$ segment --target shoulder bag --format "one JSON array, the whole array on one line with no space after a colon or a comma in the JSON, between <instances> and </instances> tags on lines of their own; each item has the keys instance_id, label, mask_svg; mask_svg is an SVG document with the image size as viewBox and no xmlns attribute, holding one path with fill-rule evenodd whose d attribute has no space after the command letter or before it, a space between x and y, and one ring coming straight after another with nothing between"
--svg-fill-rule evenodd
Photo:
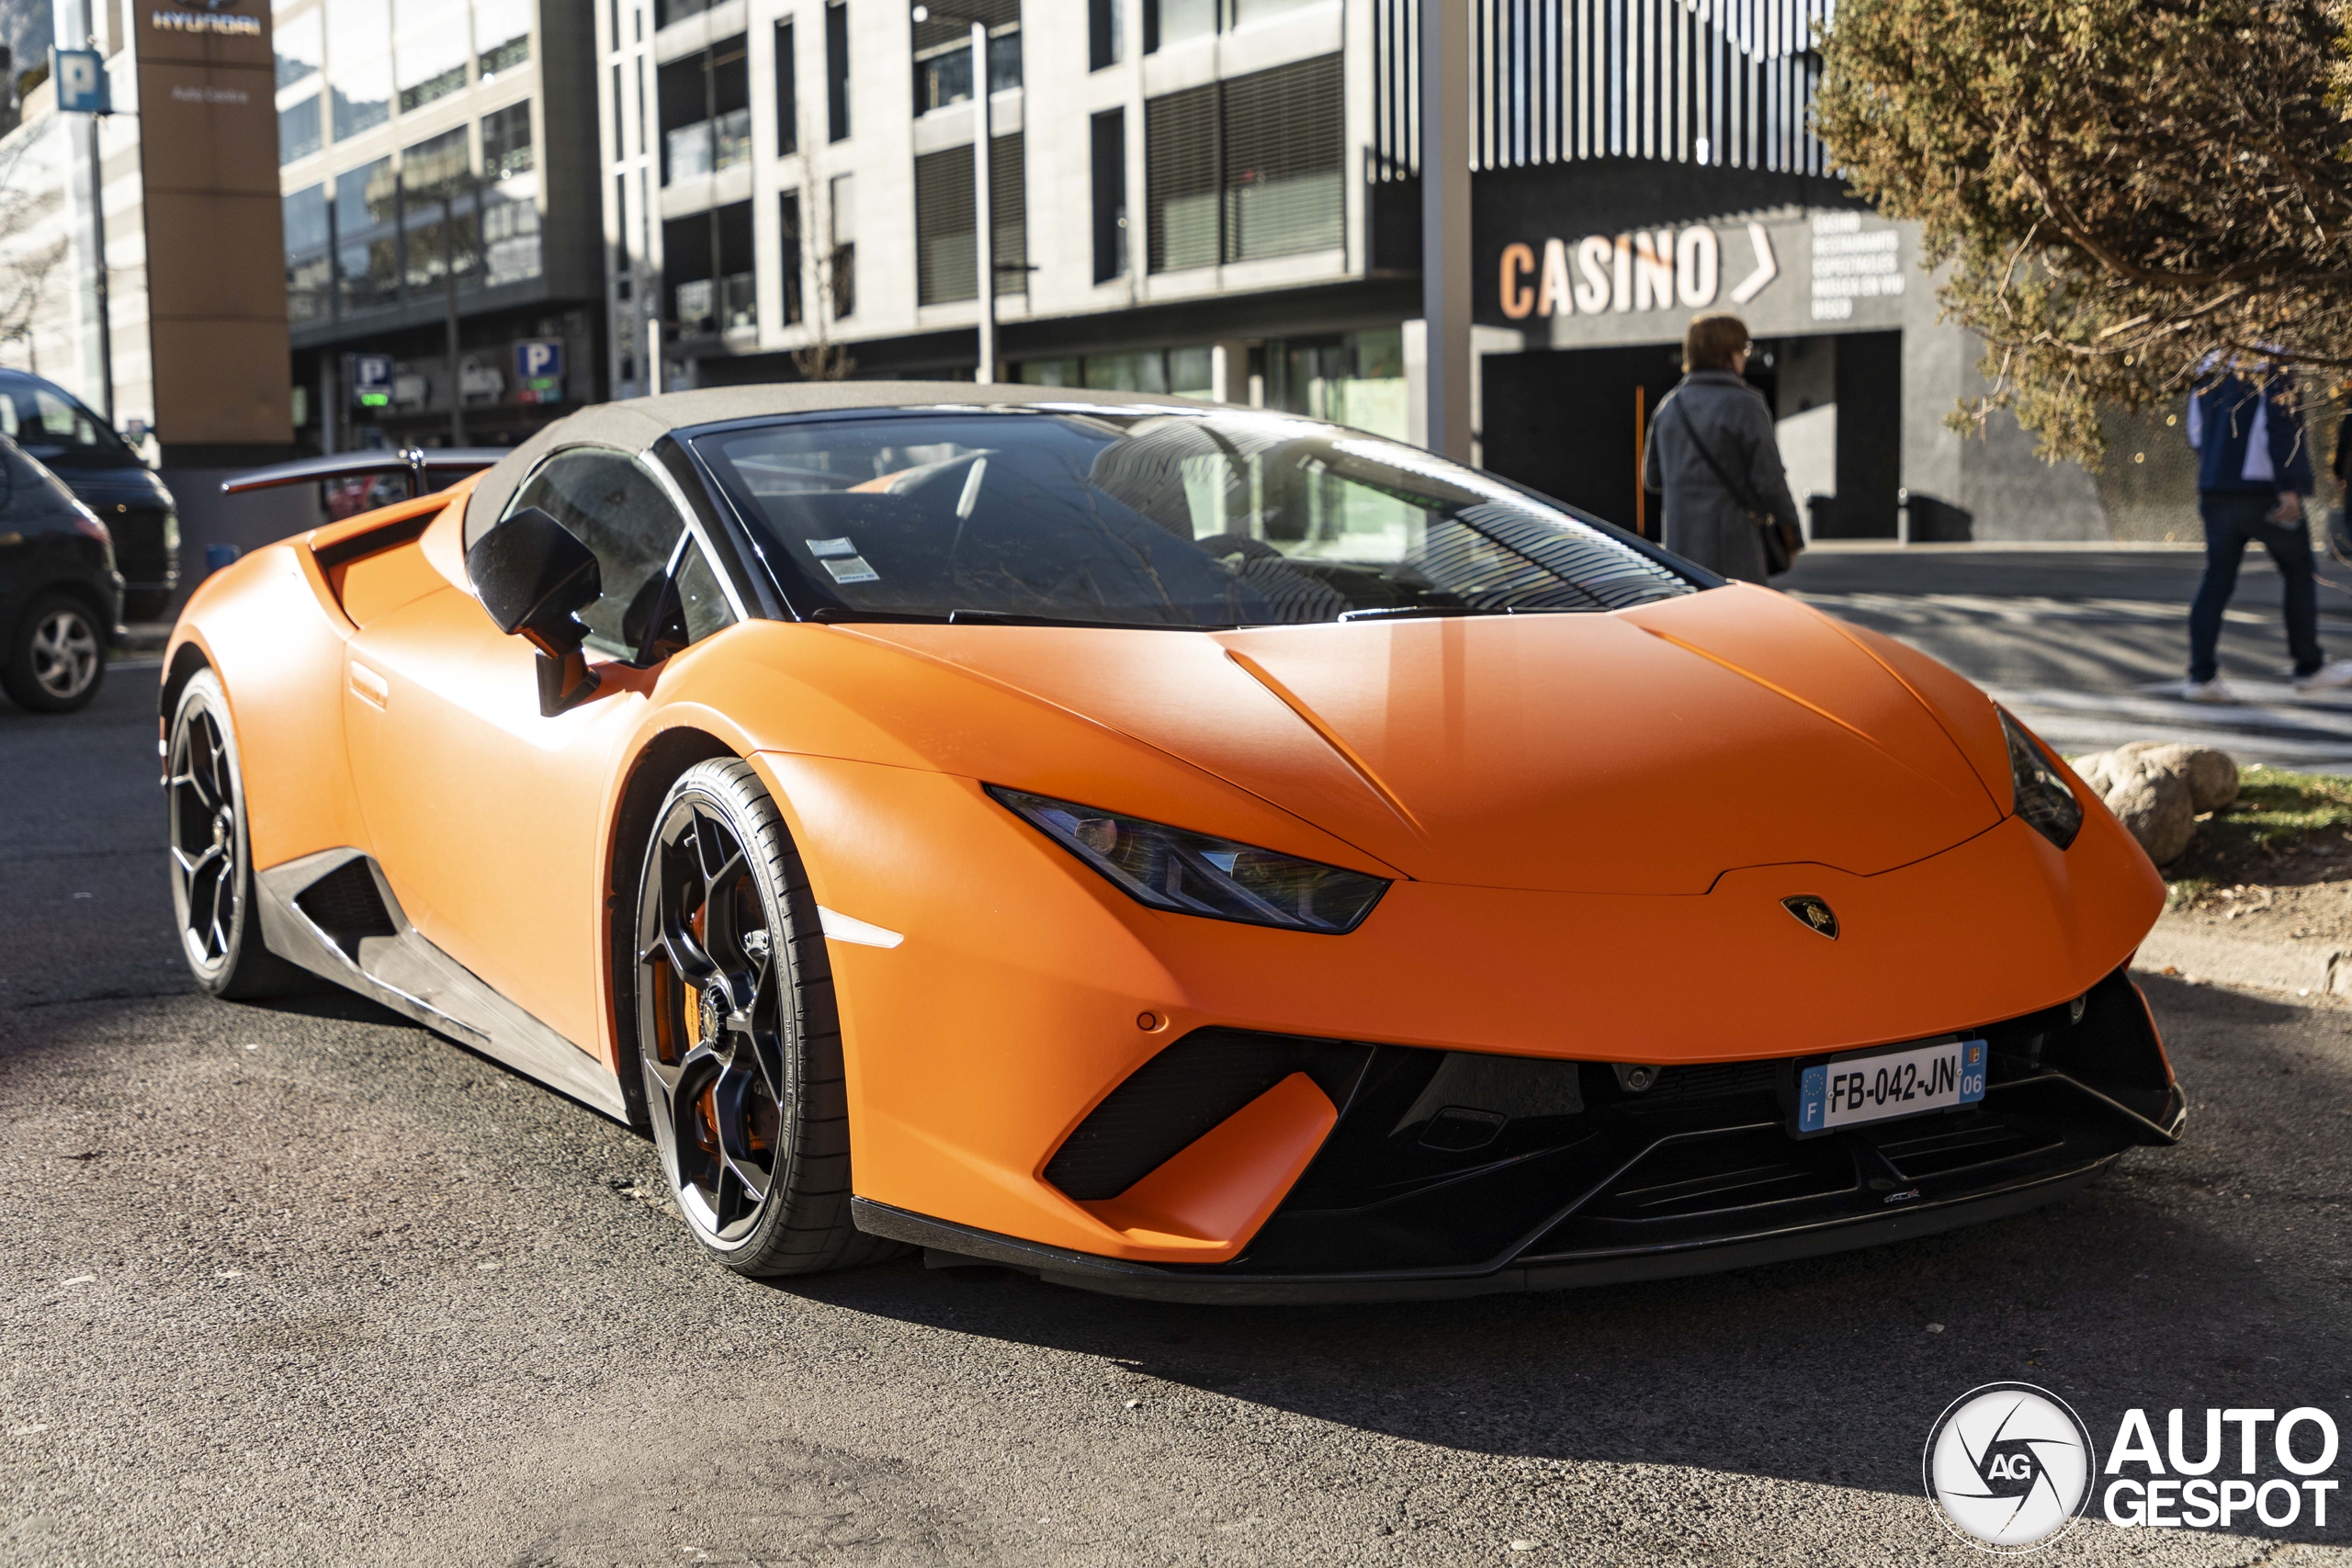
<instances>
[{"instance_id":1,"label":"shoulder bag","mask_svg":"<svg viewBox=\"0 0 2352 1568\"><path fill-rule=\"evenodd\" d=\"M1785 573L1805 544L1801 530L1770 513L1744 485L1734 479L1700 436L1679 396L1674 400L1676 412L1696 451L1758 530L1768 576Z\"/></svg>"}]
</instances>

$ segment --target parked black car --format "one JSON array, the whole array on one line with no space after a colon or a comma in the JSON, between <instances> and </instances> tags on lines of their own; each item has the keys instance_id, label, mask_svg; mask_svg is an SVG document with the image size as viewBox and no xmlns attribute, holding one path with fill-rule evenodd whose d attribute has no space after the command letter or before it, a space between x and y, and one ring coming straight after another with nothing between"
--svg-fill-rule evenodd
<instances>
[{"instance_id":1,"label":"parked black car","mask_svg":"<svg viewBox=\"0 0 2352 1568\"><path fill-rule=\"evenodd\" d=\"M159 479L106 423L60 387L23 371L0 370L0 430L62 479L108 528L115 541L118 566L125 577L124 619L138 621L160 620L167 610L178 582L179 523L174 499Z\"/></svg>"},{"instance_id":2,"label":"parked black car","mask_svg":"<svg viewBox=\"0 0 2352 1568\"><path fill-rule=\"evenodd\" d=\"M87 705L104 679L107 647L118 636L123 586L107 526L60 479L13 442L0 436L0 629L6 633L0 652L0 683L18 705L37 712L69 712Z\"/></svg>"}]
</instances>

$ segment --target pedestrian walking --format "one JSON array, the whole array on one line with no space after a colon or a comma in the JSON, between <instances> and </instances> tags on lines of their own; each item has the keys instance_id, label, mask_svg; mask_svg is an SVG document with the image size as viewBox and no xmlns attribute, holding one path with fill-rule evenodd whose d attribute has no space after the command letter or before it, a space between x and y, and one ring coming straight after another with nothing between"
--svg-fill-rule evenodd
<instances>
[{"instance_id":1,"label":"pedestrian walking","mask_svg":"<svg viewBox=\"0 0 2352 1568\"><path fill-rule=\"evenodd\" d=\"M1660 401L1651 423L1644 458L1644 488L1662 495L1663 541L1668 549L1726 577L1762 584L1770 570L1786 570L1787 540L1802 548L1802 532L1778 447L1772 414L1759 391L1743 378L1751 345L1747 327L1736 314L1717 313L1695 317L1685 333L1682 380ZM1779 531L1782 547L1766 538L1767 528Z\"/></svg>"},{"instance_id":2,"label":"pedestrian walking","mask_svg":"<svg viewBox=\"0 0 2352 1568\"><path fill-rule=\"evenodd\" d=\"M2284 580L2284 617L2297 692L2352 687L2352 661L2327 662L2318 638L2314 564L2303 502L2315 490L2310 447L2289 375L2274 370L2256 379L2232 370L2212 376L2192 392L2188 411L2187 439L2199 456L2199 505L2206 540L2206 565L2189 615L2190 667L2184 694L2191 702L2229 703L2238 699L2218 673L2218 638L2246 545L2259 540Z\"/></svg>"}]
</instances>

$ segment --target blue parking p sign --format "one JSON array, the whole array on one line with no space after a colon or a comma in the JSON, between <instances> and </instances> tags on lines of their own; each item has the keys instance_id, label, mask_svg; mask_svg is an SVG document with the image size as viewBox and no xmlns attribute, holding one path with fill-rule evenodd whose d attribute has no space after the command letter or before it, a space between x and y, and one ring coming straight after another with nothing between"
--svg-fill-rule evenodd
<instances>
[{"instance_id":1,"label":"blue parking p sign","mask_svg":"<svg viewBox=\"0 0 2352 1568\"><path fill-rule=\"evenodd\" d=\"M516 400L527 404L543 404L562 402L563 345L560 340L522 340L515 344Z\"/></svg>"},{"instance_id":2,"label":"blue parking p sign","mask_svg":"<svg viewBox=\"0 0 2352 1568\"><path fill-rule=\"evenodd\" d=\"M60 111L104 115L111 112L107 78L100 53L95 50L74 50L52 48L51 75L56 85L56 105Z\"/></svg>"}]
</instances>

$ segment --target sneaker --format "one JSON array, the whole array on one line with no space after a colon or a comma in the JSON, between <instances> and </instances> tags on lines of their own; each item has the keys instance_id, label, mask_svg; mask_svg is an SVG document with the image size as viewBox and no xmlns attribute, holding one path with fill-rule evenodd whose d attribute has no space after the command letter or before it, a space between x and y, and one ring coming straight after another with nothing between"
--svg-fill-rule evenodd
<instances>
[{"instance_id":1,"label":"sneaker","mask_svg":"<svg viewBox=\"0 0 2352 1568\"><path fill-rule=\"evenodd\" d=\"M2187 701L2207 704L2233 704L2238 700L2235 694L2219 677L2202 682L2189 681L2185 685L2182 694Z\"/></svg>"},{"instance_id":2,"label":"sneaker","mask_svg":"<svg viewBox=\"0 0 2352 1568\"><path fill-rule=\"evenodd\" d=\"M2308 674L2294 677L2293 685L2296 692L2302 693L2338 690L2352 686L2352 660L2337 660Z\"/></svg>"}]
</instances>

